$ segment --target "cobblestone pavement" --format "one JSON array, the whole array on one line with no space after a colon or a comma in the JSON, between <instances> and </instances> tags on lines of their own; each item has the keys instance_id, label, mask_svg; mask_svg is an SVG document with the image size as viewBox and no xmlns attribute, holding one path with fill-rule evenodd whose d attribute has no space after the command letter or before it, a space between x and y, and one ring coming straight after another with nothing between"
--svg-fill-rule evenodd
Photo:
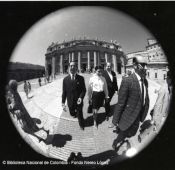
<instances>
[{"instance_id":1,"label":"cobblestone pavement","mask_svg":"<svg viewBox=\"0 0 175 170\"><path fill-rule=\"evenodd\" d=\"M112 145L113 141L116 137L116 135L111 128L108 127L113 117L110 117L109 121L105 121L105 112L104 108L99 109L98 117L99 125L97 130L93 125L92 114L87 114L87 109L88 103L86 94L84 101L83 114L85 121L85 129L81 130L79 126L77 118L72 118L69 113L68 108L66 112L62 111L61 104L62 85L62 81L64 76L61 76L52 82L45 85L44 84L39 88L37 80L31 80L32 90L30 94L31 98L27 99L23 90L23 84L19 85L18 90L24 104L31 117L40 119L42 123L37 126L41 127L43 126L51 131L48 136L42 130L36 133L39 136L46 140L41 142L35 137L31 135L24 132L21 128L19 122L12 117L14 123L21 135L34 150L48 157L60 159L66 161L72 151L76 153L81 152L83 157L88 157L102 153L112 150ZM130 144L137 149L142 149L144 145L154 137L155 135L151 129L146 135L151 137L145 138L141 144L137 141L137 135L130 139ZM151 82L151 87L149 92L152 96L151 102L151 106L150 111L153 106L157 97L154 91L160 87L158 85ZM117 102L118 96L116 92L111 102L112 108ZM89 79L90 75L84 73L86 86L87 86ZM118 83L120 86L121 77L118 77ZM122 152L122 149L118 152Z\"/></svg>"}]
</instances>

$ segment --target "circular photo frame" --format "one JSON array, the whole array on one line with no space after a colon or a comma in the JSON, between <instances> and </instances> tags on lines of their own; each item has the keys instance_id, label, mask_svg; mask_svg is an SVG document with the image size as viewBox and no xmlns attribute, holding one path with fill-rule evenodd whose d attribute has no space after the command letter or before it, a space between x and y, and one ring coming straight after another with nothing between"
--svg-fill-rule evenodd
<instances>
[{"instance_id":1,"label":"circular photo frame","mask_svg":"<svg viewBox=\"0 0 175 170\"><path fill-rule=\"evenodd\" d=\"M49 158L55 158L56 161L51 161L50 164L56 164L73 165L87 167L100 167L113 164L134 156L144 149L157 135L160 131L165 122L167 117L172 94L172 76L169 70L169 63L160 43L156 39L146 28L133 18L121 12L108 7L86 6L73 6L56 11L44 17L30 28L21 39L14 50L10 59L8 67L7 76L8 82L6 86L6 101L9 114L14 125L21 136L35 151Z\"/></svg>"}]
</instances>

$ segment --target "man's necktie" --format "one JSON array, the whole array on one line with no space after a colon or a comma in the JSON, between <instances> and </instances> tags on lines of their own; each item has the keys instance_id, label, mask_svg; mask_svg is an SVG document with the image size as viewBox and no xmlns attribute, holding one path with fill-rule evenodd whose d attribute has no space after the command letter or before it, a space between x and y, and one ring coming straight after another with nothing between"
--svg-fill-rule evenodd
<instances>
[{"instance_id":1,"label":"man's necktie","mask_svg":"<svg viewBox=\"0 0 175 170\"><path fill-rule=\"evenodd\" d=\"M74 80L75 75L73 73L72 76L72 80Z\"/></svg>"},{"instance_id":2,"label":"man's necktie","mask_svg":"<svg viewBox=\"0 0 175 170\"><path fill-rule=\"evenodd\" d=\"M144 79L141 79L141 83L142 93L142 106L144 106L144 92L145 94L144 89Z\"/></svg>"}]
</instances>

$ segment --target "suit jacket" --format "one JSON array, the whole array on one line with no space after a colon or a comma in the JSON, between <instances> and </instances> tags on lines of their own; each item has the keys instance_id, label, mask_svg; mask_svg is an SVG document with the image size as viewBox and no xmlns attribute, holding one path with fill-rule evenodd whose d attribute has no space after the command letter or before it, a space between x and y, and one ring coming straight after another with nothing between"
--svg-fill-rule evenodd
<instances>
[{"instance_id":1,"label":"suit jacket","mask_svg":"<svg viewBox=\"0 0 175 170\"><path fill-rule=\"evenodd\" d=\"M62 99L62 103L66 103L65 102L67 98L68 107L71 107L77 103L78 98L82 98L83 101L84 95L85 97L86 89L84 79L83 77L77 74L76 73L75 80L71 80L71 76L70 75L66 76L63 80L63 88Z\"/></svg>"},{"instance_id":2,"label":"suit jacket","mask_svg":"<svg viewBox=\"0 0 175 170\"><path fill-rule=\"evenodd\" d=\"M109 95L110 98L114 93L116 91L118 91L118 88L116 75L114 71L111 71L111 73L113 77L113 81L111 81L111 80L106 70L103 72L103 77L105 77L107 83Z\"/></svg>"},{"instance_id":3,"label":"suit jacket","mask_svg":"<svg viewBox=\"0 0 175 170\"><path fill-rule=\"evenodd\" d=\"M140 117L140 121L143 122L147 114L149 107L148 87L148 83L146 79L145 78L146 95L145 100L145 104L143 108L142 105L141 91L140 87L139 82L135 74L133 73L131 76L127 77L123 77L119 91L118 98L118 102L115 108L114 113L113 122L116 126L117 122L119 124L119 128L123 131L127 130L135 121L138 117L139 115Z\"/></svg>"}]
</instances>

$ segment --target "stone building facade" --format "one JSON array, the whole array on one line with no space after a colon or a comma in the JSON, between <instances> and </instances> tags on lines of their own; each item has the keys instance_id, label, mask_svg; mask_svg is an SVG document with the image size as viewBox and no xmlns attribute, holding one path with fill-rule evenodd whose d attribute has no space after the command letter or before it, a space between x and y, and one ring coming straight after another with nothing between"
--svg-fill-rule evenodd
<instances>
[{"instance_id":1,"label":"stone building facade","mask_svg":"<svg viewBox=\"0 0 175 170\"><path fill-rule=\"evenodd\" d=\"M168 62L165 54L159 43L154 39L148 39L147 41L146 50L142 51L135 52L131 53L128 53L127 56L126 72L131 71L132 71L133 67L133 65L132 61L133 57L137 55L141 55L146 58L148 62L147 69L147 78L149 78L153 80L165 80L167 74L168 66Z\"/></svg>"},{"instance_id":2,"label":"stone building facade","mask_svg":"<svg viewBox=\"0 0 175 170\"><path fill-rule=\"evenodd\" d=\"M126 57L124 54L120 45L114 41L115 42L110 42L95 40L85 39L82 39L78 40L74 40L66 42L60 43L52 43L47 49L47 51L45 55L45 64L46 74L49 74L53 76L60 74L67 73L68 71L68 66L71 61L73 61L77 62L79 72L92 72L96 65L100 65L104 67L105 67L106 62L111 62L113 65L113 69L116 73L121 74L125 72Z\"/></svg>"}]
</instances>

